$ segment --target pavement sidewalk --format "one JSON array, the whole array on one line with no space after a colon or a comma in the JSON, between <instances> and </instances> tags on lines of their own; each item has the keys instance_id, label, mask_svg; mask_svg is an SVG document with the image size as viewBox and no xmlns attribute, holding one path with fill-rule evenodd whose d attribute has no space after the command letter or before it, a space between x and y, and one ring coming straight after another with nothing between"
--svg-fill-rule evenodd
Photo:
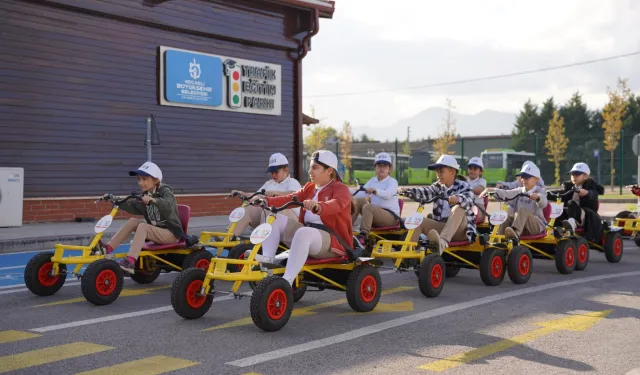
<instances>
[{"instance_id":1,"label":"pavement sidewalk","mask_svg":"<svg viewBox=\"0 0 640 375\"><path fill-rule=\"evenodd\" d=\"M55 244L62 243L70 245L88 245L95 234L94 230L95 222L65 222L61 223L50 223L28 224L15 228L0 228L0 254L27 251L37 251L53 249ZM223 231L229 223L227 215L221 216L191 217L189 224L189 234L198 236L201 231ZM602 202L599 211L604 220L611 220L618 212L629 209L636 204L624 203L606 203ZM116 220L105 232L103 239L108 241L127 220ZM406 217L416 211L418 204L410 201L405 201L402 217ZM492 212L499 208L499 204L491 201L487 211ZM432 205L426 205L424 213L432 212ZM360 224L356 221L356 227Z\"/></svg>"}]
</instances>

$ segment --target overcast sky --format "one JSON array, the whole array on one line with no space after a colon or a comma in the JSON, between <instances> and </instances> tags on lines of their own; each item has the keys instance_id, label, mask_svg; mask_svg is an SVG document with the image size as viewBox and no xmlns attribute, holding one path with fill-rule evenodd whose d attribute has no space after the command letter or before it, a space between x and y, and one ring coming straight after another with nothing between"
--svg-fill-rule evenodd
<instances>
[{"instance_id":1,"label":"overcast sky","mask_svg":"<svg viewBox=\"0 0 640 375\"><path fill-rule=\"evenodd\" d=\"M313 38L311 51L303 61L304 111L308 113L310 104L315 107L317 116L338 127L347 119L355 126L383 127L433 106L445 107L445 97L450 97L459 113L473 114L486 109L517 113L529 97L538 104L551 95L563 103L578 89L590 107L601 107L606 101L606 86L615 86L617 76L628 77L633 92L640 93L640 55L610 61L511 78L441 87L359 95L317 98L311 96L396 88L445 82L531 70L640 51L640 1L636 0L481 1L475 0L448 1L416 0L337 0L334 18L321 21L319 34Z\"/></svg>"}]
</instances>

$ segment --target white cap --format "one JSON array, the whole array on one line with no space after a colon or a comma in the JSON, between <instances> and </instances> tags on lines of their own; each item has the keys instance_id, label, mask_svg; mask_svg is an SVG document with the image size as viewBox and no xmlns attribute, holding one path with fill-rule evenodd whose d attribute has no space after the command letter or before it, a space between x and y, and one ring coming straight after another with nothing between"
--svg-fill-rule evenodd
<instances>
[{"instance_id":1,"label":"white cap","mask_svg":"<svg viewBox=\"0 0 640 375\"><path fill-rule=\"evenodd\" d=\"M279 153L274 153L276 154L271 155L269 161L269 165L266 173L271 173L275 172L280 168L289 164L288 160L283 154Z\"/></svg>"},{"instance_id":2,"label":"white cap","mask_svg":"<svg viewBox=\"0 0 640 375\"><path fill-rule=\"evenodd\" d=\"M456 160L453 156L449 155L441 155L435 164L428 165L428 169L433 170L444 166L453 168L459 171L460 167Z\"/></svg>"},{"instance_id":3,"label":"white cap","mask_svg":"<svg viewBox=\"0 0 640 375\"><path fill-rule=\"evenodd\" d=\"M528 175L534 177L540 178L540 170L535 164L531 163L525 163L522 167L521 172L515 176L517 176Z\"/></svg>"},{"instance_id":4,"label":"white cap","mask_svg":"<svg viewBox=\"0 0 640 375\"><path fill-rule=\"evenodd\" d=\"M319 150L314 152L312 160L334 169L339 180L341 180L338 171L338 161L337 157L333 152L326 150Z\"/></svg>"},{"instance_id":5,"label":"white cap","mask_svg":"<svg viewBox=\"0 0 640 375\"><path fill-rule=\"evenodd\" d=\"M160 169L154 162L146 162L136 170L128 172L130 176L148 176L156 178L161 181L163 177Z\"/></svg>"},{"instance_id":6,"label":"white cap","mask_svg":"<svg viewBox=\"0 0 640 375\"><path fill-rule=\"evenodd\" d=\"M472 157L469 161L468 166L474 166L484 169L483 162L481 158L479 157Z\"/></svg>"},{"instance_id":7,"label":"white cap","mask_svg":"<svg viewBox=\"0 0 640 375\"><path fill-rule=\"evenodd\" d=\"M570 174L574 172L578 172L588 174L586 175L590 175L590 169L586 163L580 162L575 164L569 173Z\"/></svg>"},{"instance_id":8,"label":"white cap","mask_svg":"<svg viewBox=\"0 0 640 375\"><path fill-rule=\"evenodd\" d=\"M383 163L387 163L390 165L392 165L392 160L391 156L387 153L385 152L381 152L375 156L375 160L374 164Z\"/></svg>"}]
</instances>

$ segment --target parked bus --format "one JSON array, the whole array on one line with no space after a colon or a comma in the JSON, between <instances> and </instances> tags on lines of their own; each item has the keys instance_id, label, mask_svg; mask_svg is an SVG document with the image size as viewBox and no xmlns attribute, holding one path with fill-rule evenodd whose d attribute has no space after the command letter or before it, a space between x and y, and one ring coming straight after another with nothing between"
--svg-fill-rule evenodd
<instances>
[{"instance_id":1,"label":"parked bus","mask_svg":"<svg viewBox=\"0 0 640 375\"><path fill-rule=\"evenodd\" d=\"M487 149L481 153L481 156L484 166L483 178L488 182L486 183L494 185L499 181L511 181L515 179L515 175L520 171L522 166L525 161L534 159L535 154L530 152L518 151L511 149Z\"/></svg>"}]
</instances>

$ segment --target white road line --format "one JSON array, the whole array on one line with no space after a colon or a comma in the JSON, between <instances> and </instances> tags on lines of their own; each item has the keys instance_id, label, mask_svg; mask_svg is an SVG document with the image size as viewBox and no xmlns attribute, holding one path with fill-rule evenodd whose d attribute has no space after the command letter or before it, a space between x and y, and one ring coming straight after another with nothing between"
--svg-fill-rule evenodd
<instances>
[{"instance_id":1,"label":"white road line","mask_svg":"<svg viewBox=\"0 0 640 375\"><path fill-rule=\"evenodd\" d=\"M133 312L113 315L103 317L84 320L60 324L37 328L29 329L29 331L42 333L76 327L124 319L135 317L149 315L170 311L174 308L170 305L151 309ZM225 297L214 298L213 302L219 302L235 298L232 296L223 296Z\"/></svg>"},{"instance_id":2,"label":"white road line","mask_svg":"<svg viewBox=\"0 0 640 375\"><path fill-rule=\"evenodd\" d=\"M15 293L28 291L28 290L25 286L25 284L16 284L14 285L4 286L0 286L0 295L6 294L10 294ZM80 285L80 282L65 282L64 287L68 286L79 285ZM158 276L160 277L170 275L170 273L162 273ZM10 289L12 290L2 291L4 289ZM69 279L75 279L77 278L73 277ZM126 281L129 278L125 278L125 283ZM133 283L134 286L138 283Z\"/></svg>"},{"instance_id":3,"label":"white road line","mask_svg":"<svg viewBox=\"0 0 640 375\"><path fill-rule=\"evenodd\" d=\"M23 265L19 266L14 266L4 267L0 267L0 271L4 270L15 269L25 268L26 266L27 265Z\"/></svg>"},{"instance_id":4,"label":"white road line","mask_svg":"<svg viewBox=\"0 0 640 375\"><path fill-rule=\"evenodd\" d=\"M315 350L324 347L369 335L389 329L413 323L422 320L447 314L498 301L541 291L601 280L640 275L640 270L612 275L602 275L552 283L489 296L461 303L454 304L415 314L364 327L336 335L260 354L229 362L225 364L240 367L246 367L308 351Z\"/></svg>"}]
</instances>

